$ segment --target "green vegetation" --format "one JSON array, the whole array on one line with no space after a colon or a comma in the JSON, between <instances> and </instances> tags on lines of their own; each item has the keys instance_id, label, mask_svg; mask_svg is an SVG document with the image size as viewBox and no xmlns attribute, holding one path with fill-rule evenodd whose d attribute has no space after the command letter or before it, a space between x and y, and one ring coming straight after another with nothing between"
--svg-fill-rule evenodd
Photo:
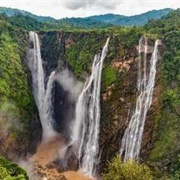
<instances>
[{"instance_id":1,"label":"green vegetation","mask_svg":"<svg viewBox=\"0 0 180 180\"><path fill-rule=\"evenodd\" d=\"M25 170L19 167L17 164L9 162L8 160L1 156L0 157L0 179L3 180L27 180L29 179Z\"/></svg>"},{"instance_id":2,"label":"green vegetation","mask_svg":"<svg viewBox=\"0 0 180 180\"><path fill-rule=\"evenodd\" d=\"M29 17L41 22L49 24L55 24L59 26L70 27L75 27L79 29L84 28L104 28L109 26L113 24L113 25L124 26L141 26L147 23L149 19L159 19L163 16L167 15L173 9L166 8L166 9L150 11L139 15L131 16L130 17L121 15L111 14L100 15L96 16L92 16L84 18L67 18L56 20L54 18L48 17L37 16L28 12L16 9L7 8L3 7L0 7L0 13L4 13L5 14L9 17L13 17L17 15Z\"/></svg>"},{"instance_id":3,"label":"green vegetation","mask_svg":"<svg viewBox=\"0 0 180 180\"><path fill-rule=\"evenodd\" d=\"M124 57L129 58L130 56L129 51L133 49L138 42L139 38L144 32L142 28L131 27L131 28L122 27L118 27L114 28L110 28L102 29L102 30L78 32L72 32L71 36L76 37L71 39L72 41L71 45L67 48L66 53L66 60L71 67L74 72L78 77L84 73L84 72L88 72L90 67L91 67L95 54L102 52L100 51L103 47L107 38L110 37L110 42L107 56L105 60L104 72L104 78L108 78L104 81L112 81L115 77L118 71L109 66L111 66L111 62L115 59L117 59L122 60ZM105 70L107 66L108 70ZM109 84L109 82L106 83Z\"/></svg>"},{"instance_id":4,"label":"green vegetation","mask_svg":"<svg viewBox=\"0 0 180 180\"><path fill-rule=\"evenodd\" d=\"M103 82L106 86L108 86L115 82L117 77L118 70L110 66L106 66L104 69L103 74L103 78L102 76Z\"/></svg>"},{"instance_id":5,"label":"green vegetation","mask_svg":"<svg viewBox=\"0 0 180 180\"><path fill-rule=\"evenodd\" d=\"M18 139L24 146L27 144L29 135L28 128L35 110L35 104L28 83L28 71L24 62L26 55L28 40L28 30L39 31L42 47L42 54L44 62L45 70L57 67L60 60L66 61L68 65L77 77L84 80L87 74L91 73L91 67L95 54L100 53L107 37L111 37L108 52L103 66L102 85L102 93L106 96L102 104L102 116L101 126L103 130L106 129L108 139L105 139L113 144L111 148L108 144L107 160L111 158L117 150L119 143L119 137L122 137L123 127L121 127L121 121L128 113L128 109L135 101L134 93L136 85L132 84L136 76L136 64L135 66L136 49L140 36L144 35L153 40L160 37L164 45L164 49L160 49L160 53L163 54L162 60L159 64L160 68L160 72L158 72L158 86L160 90L159 107L156 111L154 130L153 134L152 147L148 160L151 164L159 165L163 170L169 164L165 163L171 161L171 167L174 172L171 179L175 180L179 178L179 163L177 157L180 151L180 144L179 140L180 136L180 68L180 11L179 9L158 20L150 20L149 23L142 27L127 27L109 26L112 17L117 24L126 23L124 17L119 17L110 15L88 18L67 18L57 21L40 17L33 17L32 15L15 12L13 15L12 10L6 14L0 14L0 134L4 127L4 122L7 123L6 130L10 133L10 137L15 140ZM103 176L105 180L127 179L152 179L151 173L146 165L133 162L122 163L117 156L111 164L109 162L108 173ZM143 20L136 16L130 19L127 25L143 25L147 20L149 15L145 14ZM0 163L0 179L7 176L7 180L12 175L9 169L4 164ZM132 60L131 69L121 71L120 67L115 67L113 63L123 63L127 60ZM24 178L25 174L17 172L17 176L12 178ZM151 17L164 15L156 15L153 10ZM172 10L165 9L165 14ZM0 161L4 161L1 157Z\"/></svg>"},{"instance_id":6,"label":"green vegetation","mask_svg":"<svg viewBox=\"0 0 180 180\"><path fill-rule=\"evenodd\" d=\"M161 70L159 84L161 89L160 102L160 106L157 111L153 140L153 147L149 157L149 161L159 163L161 167L167 167L167 161L171 161L171 168L173 169L176 162L178 158L177 157L179 153L180 149L180 145L179 141L180 135L180 93L179 95L180 89L180 55L180 22L179 18L180 13L180 9L172 12L160 20L156 21L153 20L148 23L145 27L150 33L154 33L161 37L163 37L164 51L161 64Z\"/></svg>"},{"instance_id":7,"label":"green vegetation","mask_svg":"<svg viewBox=\"0 0 180 180\"><path fill-rule=\"evenodd\" d=\"M88 71L89 67L91 67L94 57L94 56L102 47L105 42L103 36L103 34L101 38L99 38L98 44L97 42L98 38L96 33L91 33L87 34L84 34L84 38L76 39L73 45L72 45L68 48L67 49L66 55L66 59L68 63L72 68L75 74L79 77L83 72Z\"/></svg>"},{"instance_id":8,"label":"green vegetation","mask_svg":"<svg viewBox=\"0 0 180 180\"><path fill-rule=\"evenodd\" d=\"M105 23L108 23L116 25L125 26L141 26L145 25L148 21L150 19L159 19L163 16L167 15L173 9L165 8L167 9L157 10L153 10L139 15L129 16L131 17L119 15L109 14L102 15L89 17L90 18L97 21Z\"/></svg>"},{"instance_id":9,"label":"green vegetation","mask_svg":"<svg viewBox=\"0 0 180 180\"><path fill-rule=\"evenodd\" d=\"M21 115L25 113L26 115L27 108L31 105L32 97L27 82L27 76L23 69L22 64L21 56L23 56L23 51L21 50L19 45L17 41L12 37L8 31L3 31L0 36L0 70L1 74L0 79L0 96L1 104L4 104L1 102L5 102L9 100L10 102L14 102L20 110L21 111L20 113ZM25 117L23 121L26 121ZM17 92L17 88L18 86L18 90Z\"/></svg>"},{"instance_id":10,"label":"green vegetation","mask_svg":"<svg viewBox=\"0 0 180 180\"><path fill-rule=\"evenodd\" d=\"M177 162L174 167L172 175L170 178L170 180L179 180L180 178L180 156L178 156L178 158Z\"/></svg>"},{"instance_id":11,"label":"green vegetation","mask_svg":"<svg viewBox=\"0 0 180 180\"><path fill-rule=\"evenodd\" d=\"M44 27L43 23L38 22L37 20L27 16L17 15L9 18L8 19L8 23L9 23L14 26L16 27L25 29L31 31L36 31L42 29Z\"/></svg>"},{"instance_id":12,"label":"green vegetation","mask_svg":"<svg viewBox=\"0 0 180 180\"><path fill-rule=\"evenodd\" d=\"M180 9L178 9L176 10L171 12L167 15L162 18L163 19L157 20L150 20L149 23L144 26L146 30L148 30L150 33L155 34L160 34L162 36L166 33L173 31L178 31L180 28L179 23L180 25L179 13L180 15Z\"/></svg>"},{"instance_id":13,"label":"green vegetation","mask_svg":"<svg viewBox=\"0 0 180 180\"><path fill-rule=\"evenodd\" d=\"M37 16L26 11L17 9L2 7L0 7L0 14L3 14L7 16L8 17L12 17L16 16L16 15L29 17L34 19L38 21L39 22L55 22L55 19L50 17L38 16Z\"/></svg>"},{"instance_id":14,"label":"green vegetation","mask_svg":"<svg viewBox=\"0 0 180 180\"><path fill-rule=\"evenodd\" d=\"M29 139L29 134L28 130L29 126L29 121L32 117L35 111L35 107L33 98L28 83L27 71L25 73L26 67L24 63L26 57L27 45L27 38L28 40L27 32L21 29L18 29L3 20L0 23L0 40L0 133L2 133L6 130L11 140L1 146L5 148L4 151L6 151L8 147L9 149L12 142L15 147L18 140L20 142L24 149L27 144ZM19 147L20 152L21 151L21 147Z\"/></svg>"},{"instance_id":15,"label":"green vegetation","mask_svg":"<svg viewBox=\"0 0 180 180\"><path fill-rule=\"evenodd\" d=\"M180 68L180 45L179 47L180 39L180 33L176 31L168 33L166 33L164 38L164 42L166 46L165 48L165 52L163 57L162 72L162 79L161 84L164 88L162 90L161 105L162 107L159 113L160 115L158 120L157 120L159 124L157 131L157 140L155 144L152 152L150 158L154 160L160 160L166 157L171 156L173 152L178 152L180 144L179 143L180 131L179 133L180 123L180 97L179 93L180 89L179 77L180 73L179 66Z\"/></svg>"},{"instance_id":16,"label":"green vegetation","mask_svg":"<svg viewBox=\"0 0 180 180\"><path fill-rule=\"evenodd\" d=\"M117 156L109 163L108 168L108 172L107 174L103 174L103 180L152 180L152 174L149 168L144 164L138 164L134 161L130 161L125 163L121 161L120 157Z\"/></svg>"}]
</instances>

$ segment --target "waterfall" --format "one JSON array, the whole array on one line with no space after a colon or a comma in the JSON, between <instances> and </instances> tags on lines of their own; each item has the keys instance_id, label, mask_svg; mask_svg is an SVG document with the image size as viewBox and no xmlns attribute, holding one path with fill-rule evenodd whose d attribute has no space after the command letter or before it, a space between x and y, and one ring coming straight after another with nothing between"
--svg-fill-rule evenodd
<instances>
[{"instance_id":1,"label":"waterfall","mask_svg":"<svg viewBox=\"0 0 180 180\"><path fill-rule=\"evenodd\" d=\"M55 77L55 71L53 71L50 75L45 89L45 82L44 73L41 56L39 38L38 40L38 36L35 32L31 32L29 33L30 39L30 43L32 43L32 47L30 47L28 55L28 64L31 71L32 77L33 88L33 92L36 104L38 108L40 119L42 125L43 131L43 138L45 139L50 136L52 136L55 134L52 123L53 123L52 112L51 107L52 109L52 94L53 84Z\"/></svg>"},{"instance_id":2,"label":"waterfall","mask_svg":"<svg viewBox=\"0 0 180 180\"><path fill-rule=\"evenodd\" d=\"M148 74L147 67L147 56L146 58L148 46L147 45L147 38L145 38L145 45L143 45L143 38L141 38L139 42L139 55L138 70L138 74L137 85L138 95L136 103L136 107L134 112L131 118L128 126L123 136L120 151L120 156L124 155L124 161L129 161L127 160L133 159L138 160L140 151L143 132L146 118L147 112L150 107L152 103L153 92L155 83L156 71L156 65L158 58L158 41L160 40L156 40L153 53L152 54L150 62L150 69ZM142 52L144 52L144 59L142 56ZM142 61L143 59L143 63L142 65Z\"/></svg>"},{"instance_id":3,"label":"waterfall","mask_svg":"<svg viewBox=\"0 0 180 180\"><path fill-rule=\"evenodd\" d=\"M73 125L72 136L72 143L76 146L78 150L77 154L79 161L80 170L81 170L85 173L90 176L95 176L96 171L96 167L98 163L98 158L99 146L98 142L99 138L100 113L100 98L101 80L101 76L102 72L103 62L106 56L109 40L109 38L108 38L104 47L103 48L101 55L99 54L95 55L93 63L92 68L91 76L89 78L86 82L84 87L78 99L78 101L76 107L76 119Z\"/></svg>"}]
</instances>

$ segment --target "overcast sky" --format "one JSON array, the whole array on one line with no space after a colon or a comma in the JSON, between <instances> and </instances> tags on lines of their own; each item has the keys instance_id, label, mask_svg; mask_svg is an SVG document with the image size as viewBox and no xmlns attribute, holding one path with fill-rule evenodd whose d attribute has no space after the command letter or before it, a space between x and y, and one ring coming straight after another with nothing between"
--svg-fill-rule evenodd
<instances>
[{"instance_id":1,"label":"overcast sky","mask_svg":"<svg viewBox=\"0 0 180 180\"><path fill-rule=\"evenodd\" d=\"M180 7L180 0L30 0L0 0L0 6L6 7L17 8L23 10L25 10L37 15L48 16L50 16L59 19L59 18L68 17L86 17L86 16L102 14L108 13L112 13L124 15L131 15L140 14L147 11L155 9L172 8L176 9Z\"/></svg>"}]
</instances>

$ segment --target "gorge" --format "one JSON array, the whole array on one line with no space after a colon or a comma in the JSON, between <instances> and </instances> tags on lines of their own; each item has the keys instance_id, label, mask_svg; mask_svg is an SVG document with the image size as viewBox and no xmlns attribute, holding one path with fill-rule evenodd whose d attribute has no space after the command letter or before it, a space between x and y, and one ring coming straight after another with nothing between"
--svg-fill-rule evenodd
<instances>
[{"instance_id":1,"label":"gorge","mask_svg":"<svg viewBox=\"0 0 180 180\"><path fill-rule=\"evenodd\" d=\"M130 27L114 26L91 29L80 29L73 27L63 26L57 23L41 24L35 20L21 15L12 17L0 16L0 74L0 139L1 145L0 150L0 170L9 172L0 175L0 179L4 179L5 175L12 172L7 168L14 165L5 166L9 163L1 156L5 156L11 161L18 163L27 173L17 168L17 173L9 175L20 178L36 180L45 179L70 180L74 178L85 180L98 179L108 180L124 178L128 180L132 178L139 180L143 179L161 179L165 178L171 180L177 177L179 165L178 157L180 149L179 143L180 111L179 91L180 87L179 79L180 53L179 48L180 36L178 15L180 10L175 10L159 20L153 20L141 27L134 26ZM16 18L16 26L11 18ZM29 22L34 22L35 26L35 27ZM65 28L62 30L58 27Z\"/></svg>"},{"instance_id":2,"label":"gorge","mask_svg":"<svg viewBox=\"0 0 180 180\"><path fill-rule=\"evenodd\" d=\"M72 129L72 132L70 141L70 145L75 146L77 153L77 157L80 165L80 169L91 177L96 176L96 167L98 163L98 143L100 115L100 98L101 76L102 72L103 62L106 56L109 41L109 37L106 43L101 53L103 53L95 55L90 78L87 81L77 101L77 104L75 110L75 120L68 124L70 129ZM59 75L61 79L60 72L59 74L54 71L52 71L45 86L45 78L43 67L43 63L41 57L40 47L38 35L33 32L28 33L30 37L30 41L33 45L28 53L28 62L31 72L32 76L33 90L34 96L39 113L43 133L42 142L47 141L51 138L58 136L58 132L52 127L54 123L56 127L56 122L51 115L54 114L53 103L53 84L56 79L55 76ZM71 86L69 84L66 91L70 91L68 88ZM66 77L68 82L70 83L68 77ZM60 85L64 88L60 81L59 80Z\"/></svg>"}]
</instances>

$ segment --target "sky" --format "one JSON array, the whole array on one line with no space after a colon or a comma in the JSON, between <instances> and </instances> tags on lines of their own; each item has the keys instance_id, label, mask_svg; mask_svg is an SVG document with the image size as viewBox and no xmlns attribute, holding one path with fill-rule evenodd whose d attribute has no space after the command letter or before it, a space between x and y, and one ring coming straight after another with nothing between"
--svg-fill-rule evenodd
<instances>
[{"instance_id":1,"label":"sky","mask_svg":"<svg viewBox=\"0 0 180 180\"><path fill-rule=\"evenodd\" d=\"M66 17L85 17L93 15L97 15L102 14L111 13L123 15L127 15L129 16L139 14L155 9L171 8L175 9L180 8L180 0L0 0L0 6L4 7L8 7L15 8L31 12L32 13L38 15L46 16L50 16L55 18L58 19Z\"/></svg>"}]
</instances>

